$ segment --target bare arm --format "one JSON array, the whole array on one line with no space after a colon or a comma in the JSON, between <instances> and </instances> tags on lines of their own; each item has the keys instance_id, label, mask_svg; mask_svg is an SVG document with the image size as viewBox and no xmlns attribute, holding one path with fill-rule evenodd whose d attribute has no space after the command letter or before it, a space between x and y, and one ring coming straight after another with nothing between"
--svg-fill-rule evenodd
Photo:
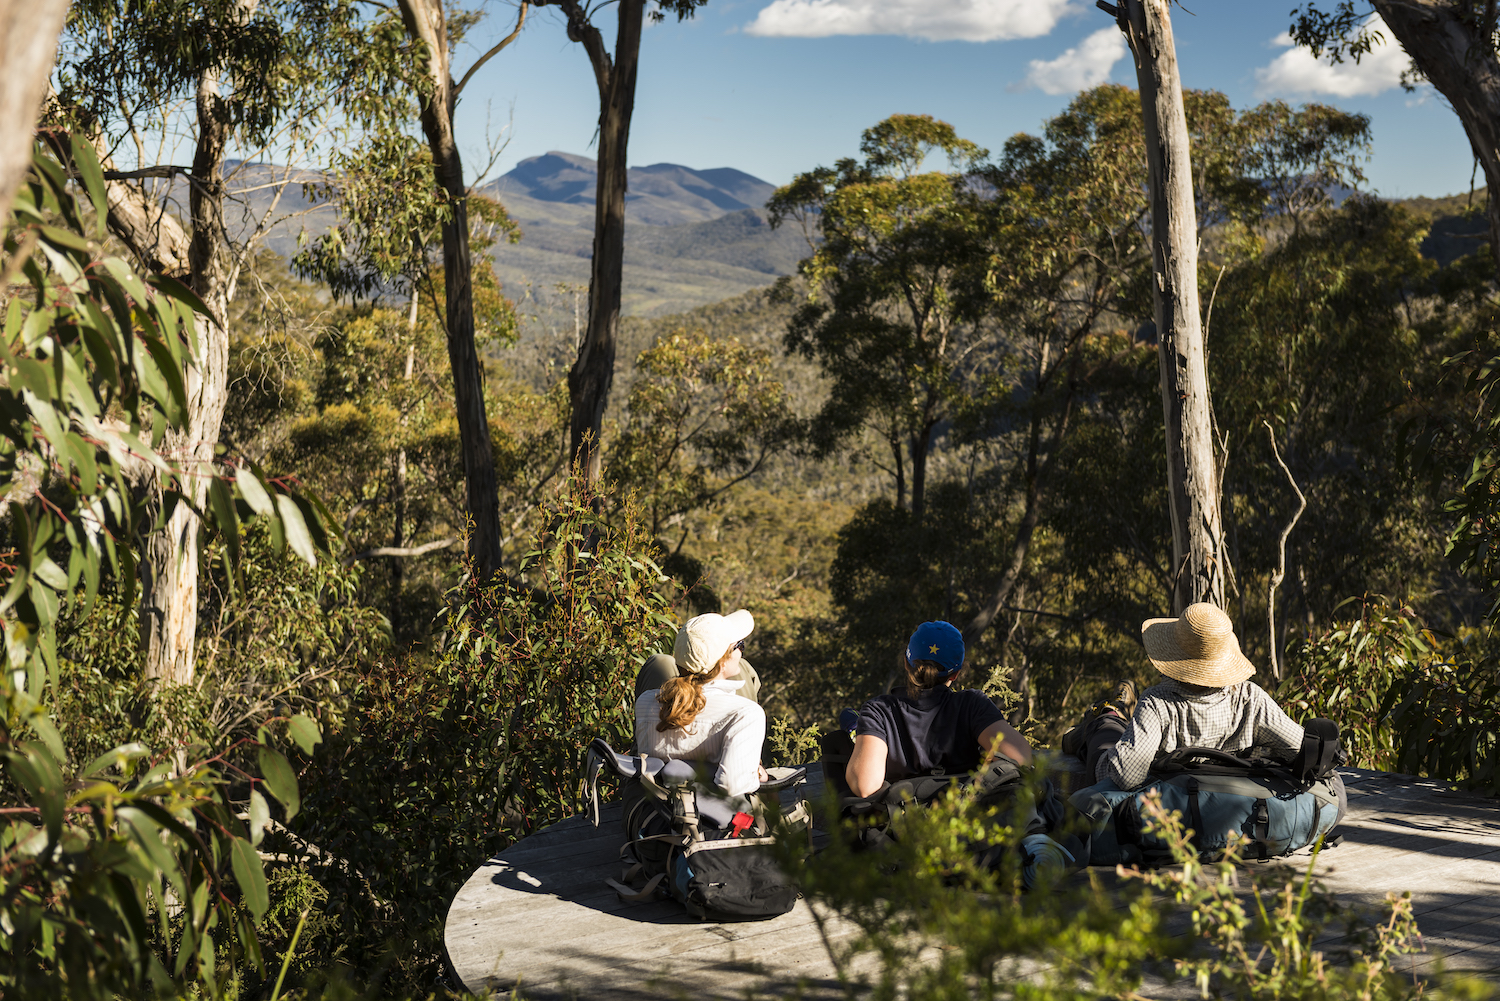
<instances>
[{"instance_id":1,"label":"bare arm","mask_svg":"<svg viewBox=\"0 0 1500 1001\"><path fill-rule=\"evenodd\" d=\"M853 754L846 768L845 778L855 796L865 797L874 793L884 784L885 779L888 745L881 738L869 735L859 735L855 738Z\"/></svg>"},{"instance_id":2,"label":"bare arm","mask_svg":"<svg viewBox=\"0 0 1500 1001\"><path fill-rule=\"evenodd\" d=\"M999 720L989 726L979 735L979 745L985 752L985 763L991 761L999 754L1003 754L1021 765L1030 765L1032 761L1032 749L1024 737L1012 726L1003 720Z\"/></svg>"}]
</instances>

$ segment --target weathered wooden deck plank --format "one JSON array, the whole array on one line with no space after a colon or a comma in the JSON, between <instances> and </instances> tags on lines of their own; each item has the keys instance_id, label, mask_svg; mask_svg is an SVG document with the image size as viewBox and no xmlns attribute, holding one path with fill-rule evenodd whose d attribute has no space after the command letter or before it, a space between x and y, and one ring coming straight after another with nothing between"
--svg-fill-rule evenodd
<instances>
[{"instance_id":1,"label":"weathered wooden deck plank","mask_svg":"<svg viewBox=\"0 0 1500 1001\"><path fill-rule=\"evenodd\" d=\"M683 996L731 1001L752 992L781 994L801 984L804 998L831 998L839 993L836 974L806 903L772 921L714 925L695 921L673 903L622 903L602 882L618 874L619 806L606 807L597 830L582 817L568 819L514 845L480 867L455 897L447 919L446 942L455 973L470 990L520 988L534 997L584 996L616 1001ZM1413 961L1419 971L1440 960L1450 969L1500 971L1500 802L1451 792L1440 783L1373 772L1347 771L1350 813L1339 830L1345 841L1319 855L1316 871L1327 886L1344 899L1379 906L1387 892L1410 891L1429 953ZM834 920L829 933L841 942L854 931ZM1307 867L1306 854L1282 861L1294 870Z\"/></svg>"}]
</instances>

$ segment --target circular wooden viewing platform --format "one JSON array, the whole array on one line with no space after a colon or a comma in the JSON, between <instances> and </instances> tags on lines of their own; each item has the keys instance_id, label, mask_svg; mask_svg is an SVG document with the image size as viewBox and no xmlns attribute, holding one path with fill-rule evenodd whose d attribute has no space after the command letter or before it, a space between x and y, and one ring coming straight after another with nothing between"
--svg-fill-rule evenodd
<instances>
[{"instance_id":1,"label":"circular wooden viewing platform","mask_svg":"<svg viewBox=\"0 0 1500 1001\"><path fill-rule=\"evenodd\" d=\"M843 995L822 936L839 943L855 933L853 927L830 919L821 933L804 900L786 915L767 921L719 924L696 921L674 902L624 903L603 882L619 870L620 810L616 803L604 810L597 830L582 816L563 821L519 841L479 867L457 894L446 917L445 942L451 966L464 987L475 994L518 988L528 997L741 999L752 994L780 995L799 988L805 998ZM1500 971L1500 801L1452 791L1444 783L1366 770L1344 769L1350 812L1336 831L1344 841L1320 855L1317 871L1325 886L1347 901L1379 906L1388 891L1411 891L1426 953L1415 960L1418 971L1441 958L1447 970ZM821 795L821 772L810 767L808 798Z\"/></svg>"}]
</instances>

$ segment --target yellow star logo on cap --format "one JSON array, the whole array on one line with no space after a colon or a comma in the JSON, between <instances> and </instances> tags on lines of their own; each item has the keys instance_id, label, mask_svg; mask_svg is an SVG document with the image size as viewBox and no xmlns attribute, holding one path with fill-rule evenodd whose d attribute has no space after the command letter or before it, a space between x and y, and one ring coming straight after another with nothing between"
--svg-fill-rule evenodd
<instances>
[{"instance_id":1,"label":"yellow star logo on cap","mask_svg":"<svg viewBox=\"0 0 1500 1001\"><path fill-rule=\"evenodd\" d=\"M929 649L931 654L936 654L940 651L938 645L932 644Z\"/></svg>"}]
</instances>

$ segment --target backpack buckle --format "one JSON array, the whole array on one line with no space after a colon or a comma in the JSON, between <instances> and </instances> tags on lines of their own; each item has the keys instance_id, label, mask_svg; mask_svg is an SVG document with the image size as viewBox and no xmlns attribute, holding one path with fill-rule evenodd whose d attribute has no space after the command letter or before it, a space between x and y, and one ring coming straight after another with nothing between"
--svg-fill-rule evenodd
<instances>
[{"instance_id":1,"label":"backpack buckle","mask_svg":"<svg viewBox=\"0 0 1500 1001\"><path fill-rule=\"evenodd\" d=\"M737 838L753 825L754 819L752 815L744 812L737 812L732 819L730 827L731 829L729 836L731 838Z\"/></svg>"}]
</instances>

